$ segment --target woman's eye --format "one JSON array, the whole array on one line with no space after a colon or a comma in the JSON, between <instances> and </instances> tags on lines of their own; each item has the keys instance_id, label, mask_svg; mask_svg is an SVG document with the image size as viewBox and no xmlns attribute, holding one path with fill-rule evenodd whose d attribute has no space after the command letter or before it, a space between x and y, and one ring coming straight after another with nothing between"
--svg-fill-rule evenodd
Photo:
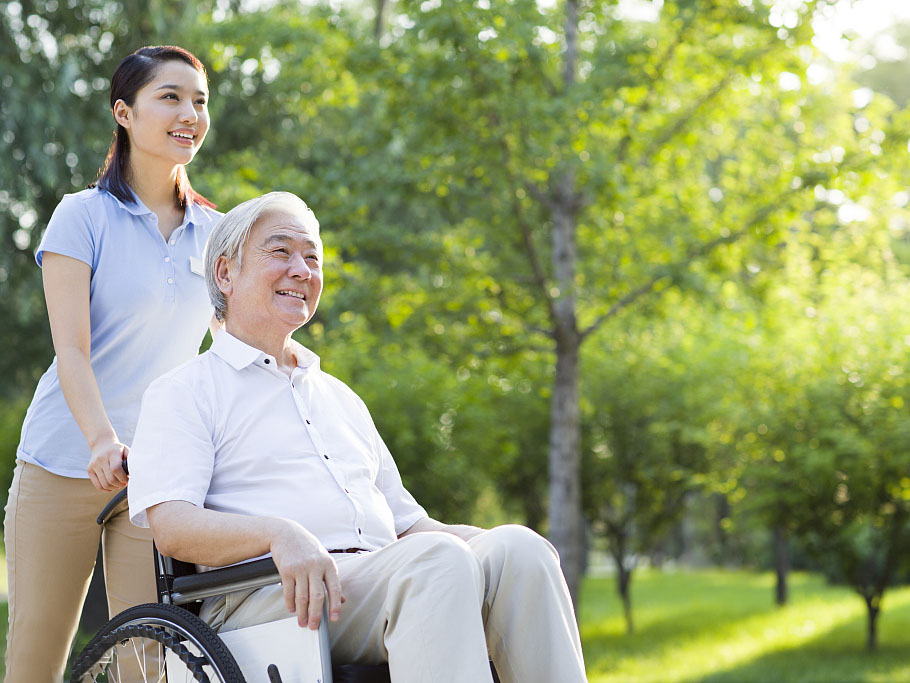
<instances>
[{"instance_id":1,"label":"woman's eye","mask_svg":"<svg viewBox=\"0 0 910 683\"><path fill-rule=\"evenodd\" d=\"M178 99L176 94L174 93L165 93L162 97L162 99L171 99L176 100Z\"/></svg>"},{"instance_id":2,"label":"woman's eye","mask_svg":"<svg viewBox=\"0 0 910 683\"><path fill-rule=\"evenodd\" d=\"M199 106L205 106L207 103L205 99L200 99L196 101L196 104Z\"/></svg>"}]
</instances>

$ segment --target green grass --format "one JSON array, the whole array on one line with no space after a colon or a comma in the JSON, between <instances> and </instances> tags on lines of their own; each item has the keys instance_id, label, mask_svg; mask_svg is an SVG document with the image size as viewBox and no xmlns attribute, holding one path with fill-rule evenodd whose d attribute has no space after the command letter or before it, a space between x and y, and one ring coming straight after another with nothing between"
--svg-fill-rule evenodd
<instances>
[{"instance_id":1,"label":"green grass","mask_svg":"<svg viewBox=\"0 0 910 683\"><path fill-rule=\"evenodd\" d=\"M584 585L580 614L584 650L590 683L648 682L661 683L704 681L710 683L789 682L910 682L910 587L888 591L879 623L879 650L872 655L864 651L866 618L863 600L846 588L829 586L818 576L802 574L791 575L791 602L781 609L772 604L773 575L736 571L707 570L675 573L641 572L633 577L632 594L636 633L627 636L612 578L589 578Z\"/></svg>"}]
</instances>

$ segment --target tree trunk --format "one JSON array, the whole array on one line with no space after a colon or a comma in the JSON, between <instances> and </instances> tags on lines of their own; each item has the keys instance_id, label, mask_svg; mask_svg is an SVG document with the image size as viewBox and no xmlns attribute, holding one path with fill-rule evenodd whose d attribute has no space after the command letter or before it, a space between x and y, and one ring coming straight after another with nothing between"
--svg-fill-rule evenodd
<instances>
[{"instance_id":1,"label":"tree trunk","mask_svg":"<svg viewBox=\"0 0 910 683\"><path fill-rule=\"evenodd\" d=\"M578 363L582 338L577 327L575 285L577 254L576 241L577 199L574 167L570 165L561 171L555 172L550 187L550 206L552 214L552 261L556 290L546 293L553 298L552 314L553 331L556 344L556 367L551 405L551 418L549 448L549 519L551 540L559 553L563 570L573 600L577 605L583 564L580 453L580 432ZM568 0L566 26L566 57L564 73L565 86L567 90L574 84L577 35L577 0Z\"/></svg>"},{"instance_id":2,"label":"tree trunk","mask_svg":"<svg viewBox=\"0 0 910 683\"><path fill-rule=\"evenodd\" d=\"M622 603L624 616L626 624L627 634L632 634L634 631L634 626L630 590L630 586L632 575L632 571L626 568L624 563L617 566L617 587Z\"/></svg>"},{"instance_id":3,"label":"tree trunk","mask_svg":"<svg viewBox=\"0 0 910 683\"><path fill-rule=\"evenodd\" d=\"M632 565L627 561L626 544L628 532L621 524L608 528L609 550L616 566L616 589L622 603L624 616L626 624L627 634L632 634L634 630L630 586L632 575Z\"/></svg>"},{"instance_id":4,"label":"tree trunk","mask_svg":"<svg viewBox=\"0 0 910 683\"><path fill-rule=\"evenodd\" d=\"M788 590L787 581L789 570L789 552L785 530L780 526L775 526L773 533L773 547L774 561L776 576L776 604L782 606L786 604L788 599Z\"/></svg>"},{"instance_id":5,"label":"tree trunk","mask_svg":"<svg viewBox=\"0 0 910 683\"><path fill-rule=\"evenodd\" d=\"M580 424L578 390L578 369L579 347L577 335L569 334L557 336L556 373L551 404L551 422L549 452L549 527L551 540L559 554L561 563L572 598L577 603L581 575L582 557L582 518L580 488ZM574 318L574 308L571 312Z\"/></svg>"},{"instance_id":6,"label":"tree trunk","mask_svg":"<svg viewBox=\"0 0 910 683\"><path fill-rule=\"evenodd\" d=\"M376 0L376 7L375 12L376 12L374 28L374 36L377 41L382 37L384 25L384 15L387 4L387 0Z\"/></svg>"},{"instance_id":7,"label":"tree trunk","mask_svg":"<svg viewBox=\"0 0 910 683\"><path fill-rule=\"evenodd\" d=\"M574 175L569 169L559 179L552 205L553 226L552 243L553 268L558 290L553 294L554 333L556 344L556 367L551 405L551 422L549 452L550 535L553 543L560 555L562 566L573 601L577 603L582 567L582 514L581 499L579 385L578 366L581 340L576 323L575 275L577 255L575 237L576 227L572 196L574 192Z\"/></svg>"},{"instance_id":8,"label":"tree trunk","mask_svg":"<svg viewBox=\"0 0 910 683\"><path fill-rule=\"evenodd\" d=\"M882 595L879 593L868 594L863 596L867 607L867 630L866 647L867 651L872 652L877 649L877 619L880 613Z\"/></svg>"}]
</instances>

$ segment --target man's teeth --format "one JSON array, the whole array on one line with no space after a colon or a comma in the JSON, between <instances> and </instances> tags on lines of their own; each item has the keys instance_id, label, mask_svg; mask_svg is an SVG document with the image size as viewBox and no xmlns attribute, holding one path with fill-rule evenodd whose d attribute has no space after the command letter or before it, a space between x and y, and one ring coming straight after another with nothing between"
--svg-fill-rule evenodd
<instances>
[{"instance_id":1,"label":"man's teeth","mask_svg":"<svg viewBox=\"0 0 910 683\"><path fill-rule=\"evenodd\" d=\"M305 299L305 295L303 294L285 290L282 290L277 293L284 295L290 296L301 299Z\"/></svg>"},{"instance_id":2,"label":"man's teeth","mask_svg":"<svg viewBox=\"0 0 910 683\"><path fill-rule=\"evenodd\" d=\"M190 140L194 139L194 136L192 135L175 132L170 133L172 136L184 139Z\"/></svg>"}]
</instances>

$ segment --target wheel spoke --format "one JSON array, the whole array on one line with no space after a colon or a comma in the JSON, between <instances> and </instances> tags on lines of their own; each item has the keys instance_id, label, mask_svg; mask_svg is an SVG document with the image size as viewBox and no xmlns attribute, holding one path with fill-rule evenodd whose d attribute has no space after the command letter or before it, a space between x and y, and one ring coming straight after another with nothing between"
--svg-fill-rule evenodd
<instances>
[{"instance_id":1,"label":"wheel spoke","mask_svg":"<svg viewBox=\"0 0 910 683\"><path fill-rule=\"evenodd\" d=\"M244 679L240 670L230 652L212 629L194 615L181 608L171 605L151 604L131 608L113 618L86 647L73 666L73 681L80 683L134 683L139 678L146 683L177 683L180 679L187 683L242 683Z\"/></svg>"}]
</instances>

